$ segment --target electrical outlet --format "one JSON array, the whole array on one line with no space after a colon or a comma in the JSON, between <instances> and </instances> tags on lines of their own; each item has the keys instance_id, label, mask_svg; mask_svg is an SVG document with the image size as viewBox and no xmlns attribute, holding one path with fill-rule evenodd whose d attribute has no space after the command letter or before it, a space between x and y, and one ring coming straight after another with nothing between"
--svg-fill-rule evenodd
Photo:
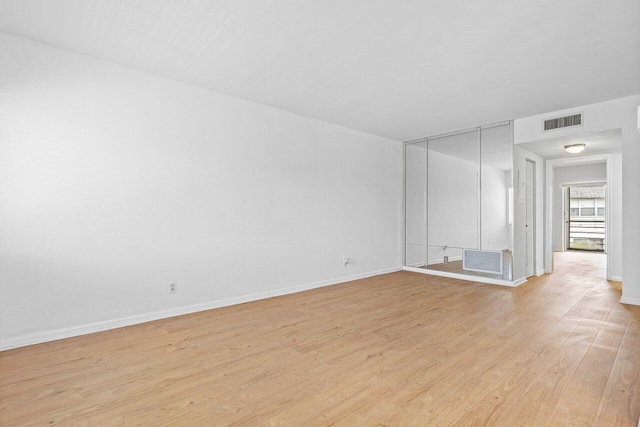
<instances>
[{"instance_id":1,"label":"electrical outlet","mask_svg":"<svg viewBox=\"0 0 640 427\"><path fill-rule=\"evenodd\" d=\"M350 262L350 258L348 257L344 257L343 260L343 265L346 267Z\"/></svg>"},{"instance_id":2,"label":"electrical outlet","mask_svg":"<svg viewBox=\"0 0 640 427\"><path fill-rule=\"evenodd\" d=\"M177 287L178 283L176 282L172 282L170 283L169 284L169 293L172 294L176 293L177 291Z\"/></svg>"}]
</instances>

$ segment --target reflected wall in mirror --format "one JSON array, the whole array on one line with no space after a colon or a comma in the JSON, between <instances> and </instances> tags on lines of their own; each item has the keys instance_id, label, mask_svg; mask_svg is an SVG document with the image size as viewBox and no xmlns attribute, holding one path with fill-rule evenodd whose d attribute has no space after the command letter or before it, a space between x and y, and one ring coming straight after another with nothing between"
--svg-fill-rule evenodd
<instances>
[{"instance_id":1,"label":"reflected wall in mirror","mask_svg":"<svg viewBox=\"0 0 640 427\"><path fill-rule=\"evenodd\" d=\"M511 227L509 222L510 196L509 191L511 180L512 163L510 130L510 126L498 126L493 128L481 129L480 134L481 146L480 150L481 178L480 192L481 196L481 234L480 248L484 250L506 250L511 248Z\"/></svg>"},{"instance_id":2,"label":"reflected wall in mirror","mask_svg":"<svg viewBox=\"0 0 640 427\"><path fill-rule=\"evenodd\" d=\"M512 183L512 131L511 122L440 136L405 144L405 265L458 274L466 274L504 280L512 280L512 232L510 202Z\"/></svg>"},{"instance_id":3,"label":"reflected wall in mirror","mask_svg":"<svg viewBox=\"0 0 640 427\"><path fill-rule=\"evenodd\" d=\"M426 140L405 144L405 265L413 267L424 267L426 254Z\"/></svg>"},{"instance_id":4,"label":"reflected wall in mirror","mask_svg":"<svg viewBox=\"0 0 640 427\"><path fill-rule=\"evenodd\" d=\"M473 131L439 138L429 139L427 143L428 151L428 202L428 265L443 263L445 255L449 261L462 261L462 248L478 248L478 156L479 152L477 132Z\"/></svg>"}]
</instances>

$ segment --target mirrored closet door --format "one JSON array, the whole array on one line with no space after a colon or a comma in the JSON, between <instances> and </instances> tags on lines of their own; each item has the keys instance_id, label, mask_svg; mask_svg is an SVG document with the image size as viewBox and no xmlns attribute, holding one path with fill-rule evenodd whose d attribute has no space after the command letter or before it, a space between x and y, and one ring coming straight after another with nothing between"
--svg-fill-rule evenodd
<instances>
[{"instance_id":1,"label":"mirrored closet door","mask_svg":"<svg viewBox=\"0 0 640 427\"><path fill-rule=\"evenodd\" d=\"M512 280L512 163L512 132L510 123L503 123L405 143L405 266L419 268L455 275L470 275L508 281Z\"/></svg>"}]
</instances>

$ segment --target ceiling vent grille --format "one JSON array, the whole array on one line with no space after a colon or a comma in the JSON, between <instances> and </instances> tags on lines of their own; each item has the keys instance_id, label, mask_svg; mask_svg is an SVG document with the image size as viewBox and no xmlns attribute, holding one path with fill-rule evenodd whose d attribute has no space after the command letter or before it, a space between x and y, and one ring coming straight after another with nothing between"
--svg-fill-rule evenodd
<instances>
[{"instance_id":1,"label":"ceiling vent grille","mask_svg":"<svg viewBox=\"0 0 640 427\"><path fill-rule=\"evenodd\" d=\"M562 128L574 126L578 126L582 125L582 113L578 113L573 115L555 118L549 119L544 121L544 131L548 131Z\"/></svg>"}]
</instances>

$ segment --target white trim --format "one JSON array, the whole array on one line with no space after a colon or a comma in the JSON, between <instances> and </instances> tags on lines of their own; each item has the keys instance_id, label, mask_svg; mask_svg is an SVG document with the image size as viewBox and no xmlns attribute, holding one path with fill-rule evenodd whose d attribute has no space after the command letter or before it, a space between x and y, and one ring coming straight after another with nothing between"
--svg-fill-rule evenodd
<instances>
[{"instance_id":1,"label":"white trim","mask_svg":"<svg viewBox=\"0 0 640 427\"><path fill-rule=\"evenodd\" d=\"M425 138L424 153L424 165L425 169L424 184L425 193L424 194L424 226L425 224L424 233L425 243L424 252L424 256L423 260L428 264L429 252L429 138Z\"/></svg>"},{"instance_id":2,"label":"white trim","mask_svg":"<svg viewBox=\"0 0 640 427\"><path fill-rule=\"evenodd\" d=\"M539 269L541 270L536 271L536 276L543 276L541 275L546 274L546 271L544 269Z\"/></svg>"},{"instance_id":3,"label":"white trim","mask_svg":"<svg viewBox=\"0 0 640 427\"><path fill-rule=\"evenodd\" d=\"M605 186L607 183L604 181L577 181L579 182L568 183L562 184L561 188L572 187L580 187L601 186Z\"/></svg>"},{"instance_id":4,"label":"white trim","mask_svg":"<svg viewBox=\"0 0 640 427\"><path fill-rule=\"evenodd\" d=\"M624 304L628 304L633 305L640 306L640 298L634 297L627 297L623 296L620 300L620 303Z\"/></svg>"},{"instance_id":5,"label":"white trim","mask_svg":"<svg viewBox=\"0 0 640 427\"><path fill-rule=\"evenodd\" d=\"M427 269L423 268L417 268L404 266L402 270L418 273L438 276L463 280L488 284L499 285L501 286L514 287L518 285L514 282L506 280L487 278L478 276L474 276L461 274Z\"/></svg>"},{"instance_id":6,"label":"white trim","mask_svg":"<svg viewBox=\"0 0 640 427\"><path fill-rule=\"evenodd\" d=\"M546 175L545 179L546 189L546 201L545 224L545 228L544 232L545 236L546 246L543 253L544 261L544 268L547 273L553 273L553 267L554 246L553 239L553 226L552 222L553 214L552 203L553 199L554 167L552 160L546 162Z\"/></svg>"},{"instance_id":7,"label":"white trim","mask_svg":"<svg viewBox=\"0 0 640 427\"><path fill-rule=\"evenodd\" d=\"M606 164L605 219L605 242L607 248L606 255L607 261L606 276L607 280L612 280L612 266L613 262L610 249L614 247L612 243L613 234L611 229L612 207L611 199L613 182L612 175L612 153L602 153L590 155L551 159L546 161L546 198L545 231L546 241L544 259L544 268L547 273L553 273L553 256L554 252L553 241L553 203L554 181L554 167L561 166L576 165L601 162L604 160Z\"/></svg>"},{"instance_id":8,"label":"white trim","mask_svg":"<svg viewBox=\"0 0 640 427\"><path fill-rule=\"evenodd\" d=\"M403 265L407 263L406 236L406 199L407 201L406 192L406 157L407 143L402 144L402 160L403 164L402 189L402 238L401 248L402 260Z\"/></svg>"},{"instance_id":9,"label":"white trim","mask_svg":"<svg viewBox=\"0 0 640 427\"><path fill-rule=\"evenodd\" d=\"M622 282L623 280L621 276L613 276L609 279L606 280L615 281Z\"/></svg>"},{"instance_id":10,"label":"white trim","mask_svg":"<svg viewBox=\"0 0 640 427\"><path fill-rule=\"evenodd\" d=\"M569 244L568 240L569 236L568 235L569 233L567 229L566 218L564 215L565 211L564 208L567 202L567 188L571 188L589 186L605 186L605 206L606 204L606 193L608 189L606 181L578 181L576 182L565 183L561 185L562 191L562 208L563 215L562 222L563 220L562 229L563 229L562 236L562 248L560 249L554 247L554 251L559 252L567 252ZM609 211L605 211L605 227L609 221L606 217ZM608 243L605 229L605 240L606 246L608 249ZM570 206L569 211L570 213Z\"/></svg>"},{"instance_id":11,"label":"white trim","mask_svg":"<svg viewBox=\"0 0 640 427\"><path fill-rule=\"evenodd\" d=\"M516 287L528 281L526 277L523 277L516 280L514 280L514 287Z\"/></svg>"},{"instance_id":12,"label":"white trim","mask_svg":"<svg viewBox=\"0 0 640 427\"><path fill-rule=\"evenodd\" d=\"M197 304L164 310L82 325L7 338L0 340L0 351L62 339L138 324L198 312L228 306L309 290L388 273L402 271L402 266L390 268L333 279L315 282L307 284L256 293Z\"/></svg>"},{"instance_id":13,"label":"white trim","mask_svg":"<svg viewBox=\"0 0 640 427\"><path fill-rule=\"evenodd\" d=\"M569 214L569 221L570 219L570 211L571 207L570 202L571 198L569 197L567 201L567 187L564 183L561 187L562 219L562 247L559 251L558 248L554 247L554 251L566 252L566 248L569 246L569 242L570 226L570 222L567 226L567 218L564 214ZM567 204L569 204L569 211L565 211Z\"/></svg>"},{"instance_id":14,"label":"white trim","mask_svg":"<svg viewBox=\"0 0 640 427\"><path fill-rule=\"evenodd\" d=\"M477 180L477 197L476 201L477 205L477 213L476 218L477 226L477 248L479 251L482 247L482 139L482 130L479 128L476 133L477 153L477 164L476 168ZM464 254L465 249L463 249L463 265L465 257ZM501 259L501 268L502 266L502 257Z\"/></svg>"},{"instance_id":15,"label":"white trim","mask_svg":"<svg viewBox=\"0 0 640 427\"><path fill-rule=\"evenodd\" d=\"M407 266L417 268L421 267L424 267L424 263L422 262L415 262L417 263L413 263Z\"/></svg>"},{"instance_id":16,"label":"white trim","mask_svg":"<svg viewBox=\"0 0 640 427\"><path fill-rule=\"evenodd\" d=\"M421 142L423 142L427 139L425 138L419 138L417 139L406 141L401 142L405 145L413 144Z\"/></svg>"},{"instance_id":17,"label":"white trim","mask_svg":"<svg viewBox=\"0 0 640 427\"><path fill-rule=\"evenodd\" d=\"M531 267L532 275L535 275L535 270L538 262L537 251L537 196L538 192L537 179L537 161L526 156L525 157L525 224L526 226L527 206L526 197L528 181L526 175L526 168L527 162L532 163L532 181L531 186L532 190L533 210L533 216L531 221L533 252L533 264ZM525 256L528 256L528 247L526 243L526 234L525 236ZM525 259L525 276L528 276L527 265L528 259Z\"/></svg>"}]
</instances>

